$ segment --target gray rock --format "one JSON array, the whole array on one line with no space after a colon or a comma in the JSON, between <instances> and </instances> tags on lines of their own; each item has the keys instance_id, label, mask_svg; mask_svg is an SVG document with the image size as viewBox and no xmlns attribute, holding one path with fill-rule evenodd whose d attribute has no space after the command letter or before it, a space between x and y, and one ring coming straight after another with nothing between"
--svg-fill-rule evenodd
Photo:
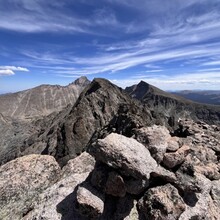
<instances>
[{"instance_id":1,"label":"gray rock","mask_svg":"<svg viewBox=\"0 0 220 220\"><path fill-rule=\"evenodd\" d=\"M60 179L54 184L49 187L40 194L37 200L33 204L32 208L23 218L23 220L43 220L41 219L48 220L59 220L63 219L68 220L74 219L75 220L87 220L87 218L82 217L74 208L76 204L76 187L81 184L86 180L90 173L94 168L95 161L90 155L85 152L79 156L74 159L70 160L66 166L62 170Z\"/></svg>"},{"instance_id":2,"label":"gray rock","mask_svg":"<svg viewBox=\"0 0 220 220\"><path fill-rule=\"evenodd\" d=\"M173 152L177 151L180 147L180 143L178 142L180 142L180 138L178 137L170 137L167 141L168 146L167 147L167 151Z\"/></svg>"},{"instance_id":3,"label":"gray rock","mask_svg":"<svg viewBox=\"0 0 220 220\"><path fill-rule=\"evenodd\" d=\"M202 188L201 193L196 193L196 201L192 204L187 205L186 209L181 215L179 219L179 220L200 219L215 220L219 219L220 214L219 205L210 195L210 191L212 188L212 182L200 174L197 174L197 179ZM188 194L188 198L192 201L192 195Z\"/></svg>"},{"instance_id":4,"label":"gray rock","mask_svg":"<svg viewBox=\"0 0 220 220\"><path fill-rule=\"evenodd\" d=\"M166 169L161 166L158 166L158 167L154 172L153 171L151 175L153 180L153 178L158 178L158 177L164 181L168 183L175 183L177 180L175 173L172 172Z\"/></svg>"},{"instance_id":5,"label":"gray rock","mask_svg":"<svg viewBox=\"0 0 220 220\"><path fill-rule=\"evenodd\" d=\"M126 188L125 183L122 177L117 172L113 171L108 174L108 177L105 188L105 193L113 196L120 197L124 197L126 193Z\"/></svg>"},{"instance_id":6,"label":"gray rock","mask_svg":"<svg viewBox=\"0 0 220 220\"><path fill-rule=\"evenodd\" d=\"M33 155L22 157L12 161L0 167L0 218L6 220L16 219L20 219L28 213L33 207L34 202L38 199L40 193L53 184L57 181L60 175L61 171L59 166L53 157L49 156Z\"/></svg>"},{"instance_id":7,"label":"gray rock","mask_svg":"<svg viewBox=\"0 0 220 220\"><path fill-rule=\"evenodd\" d=\"M163 220L177 220L182 213L185 209L185 204L182 198L178 193L178 191L175 187L170 184L166 184L166 185L153 188L149 189L145 194L143 198L138 202L138 205L139 209L146 219Z\"/></svg>"},{"instance_id":8,"label":"gray rock","mask_svg":"<svg viewBox=\"0 0 220 220\"><path fill-rule=\"evenodd\" d=\"M216 181L212 181L212 184L211 193L210 193L213 200L217 205L217 207L220 207L220 180Z\"/></svg>"},{"instance_id":9,"label":"gray rock","mask_svg":"<svg viewBox=\"0 0 220 220\"><path fill-rule=\"evenodd\" d=\"M94 189L91 188L91 187L88 189L81 186L80 186L77 191L77 208L80 213L84 216L88 217L90 219L97 219L100 217L104 210L104 195L103 195Z\"/></svg>"},{"instance_id":10,"label":"gray rock","mask_svg":"<svg viewBox=\"0 0 220 220\"><path fill-rule=\"evenodd\" d=\"M163 160L163 157L166 152L166 150L168 146L168 141L171 137L167 128L163 126L160 126L154 125L150 127L144 127L140 129L137 129L135 130L136 138L139 142L146 146L150 152L153 158L159 163Z\"/></svg>"},{"instance_id":11,"label":"gray rock","mask_svg":"<svg viewBox=\"0 0 220 220\"><path fill-rule=\"evenodd\" d=\"M138 179L130 178L127 180L123 180L125 181L126 189L127 193L134 195L139 195L139 194L144 192L149 185L149 181L148 180Z\"/></svg>"},{"instance_id":12,"label":"gray rock","mask_svg":"<svg viewBox=\"0 0 220 220\"><path fill-rule=\"evenodd\" d=\"M207 177L208 179L213 180L219 180L220 178L220 170L217 164L213 163L209 163L205 165L195 165L194 168L195 172L200 173Z\"/></svg>"},{"instance_id":13,"label":"gray rock","mask_svg":"<svg viewBox=\"0 0 220 220\"><path fill-rule=\"evenodd\" d=\"M193 175L187 173L180 170L176 172L177 181L175 182L178 188L184 192L190 193L194 192L198 193L201 192L202 188L199 181L198 180L197 176L193 174Z\"/></svg>"},{"instance_id":14,"label":"gray rock","mask_svg":"<svg viewBox=\"0 0 220 220\"><path fill-rule=\"evenodd\" d=\"M105 139L100 139L89 148L89 153L93 155L95 159L104 163L111 167L118 169L122 174L136 178L140 178L147 179L150 177L150 173L154 171L157 167L157 163L151 156L148 150L141 144L135 140L118 134L113 133L104 138Z\"/></svg>"},{"instance_id":15,"label":"gray rock","mask_svg":"<svg viewBox=\"0 0 220 220\"><path fill-rule=\"evenodd\" d=\"M185 145L184 145L175 152L171 153L166 153L164 154L163 163L166 167L170 168L174 168L175 166L179 165L184 162L185 158L189 152L190 151L190 147Z\"/></svg>"}]
</instances>

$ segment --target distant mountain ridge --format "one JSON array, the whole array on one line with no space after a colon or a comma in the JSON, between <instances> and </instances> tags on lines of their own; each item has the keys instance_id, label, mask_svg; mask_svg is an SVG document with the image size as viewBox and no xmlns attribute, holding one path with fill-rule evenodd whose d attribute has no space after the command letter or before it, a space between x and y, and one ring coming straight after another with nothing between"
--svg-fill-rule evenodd
<instances>
[{"instance_id":1,"label":"distant mountain ridge","mask_svg":"<svg viewBox=\"0 0 220 220\"><path fill-rule=\"evenodd\" d=\"M220 105L220 90L213 91L211 90L198 91L194 90L185 90L181 91L171 92L174 94L196 102L215 105Z\"/></svg>"},{"instance_id":2,"label":"distant mountain ridge","mask_svg":"<svg viewBox=\"0 0 220 220\"><path fill-rule=\"evenodd\" d=\"M159 122L167 120L173 127L173 122L180 118L189 118L195 120L202 120L209 124L214 124L220 122L220 107L215 105L211 105L198 103L177 95L166 92L155 87L143 81L142 80L139 84L128 87L124 89L130 96L139 100L146 105L146 107L150 109L153 115L158 118ZM164 118L164 120L160 119Z\"/></svg>"},{"instance_id":3,"label":"distant mountain ridge","mask_svg":"<svg viewBox=\"0 0 220 220\"><path fill-rule=\"evenodd\" d=\"M0 95L0 112L5 116L9 116L13 118L27 119L35 117L45 116L51 114L52 112L56 112L61 110L69 104L73 105L79 96L82 91L90 82L87 78L83 76L78 79L74 82L66 86L52 85L41 85L37 87L23 91L15 93Z\"/></svg>"}]
</instances>

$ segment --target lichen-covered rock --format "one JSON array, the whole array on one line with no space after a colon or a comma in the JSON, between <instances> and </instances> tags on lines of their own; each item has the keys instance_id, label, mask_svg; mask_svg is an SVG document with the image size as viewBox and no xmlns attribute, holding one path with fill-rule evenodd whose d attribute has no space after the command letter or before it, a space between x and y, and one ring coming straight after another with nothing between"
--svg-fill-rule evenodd
<instances>
[{"instance_id":1,"label":"lichen-covered rock","mask_svg":"<svg viewBox=\"0 0 220 220\"><path fill-rule=\"evenodd\" d=\"M188 193L195 192L201 192L202 188L199 181L198 180L197 175L193 174L191 176L191 173L186 173L192 171L187 171L187 172L180 170L176 172L177 181L175 182L178 188L179 189Z\"/></svg>"},{"instance_id":2,"label":"lichen-covered rock","mask_svg":"<svg viewBox=\"0 0 220 220\"><path fill-rule=\"evenodd\" d=\"M28 155L9 162L4 165L0 167L0 219L9 220L14 219L12 220L20 219L30 211L33 207L34 202L38 199L39 195L48 187L55 183L58 179L61 171L59 166L53 157L49 156L35 155Z\"/></svg>"},{"instance_id":3,"label":"lichen-covered rock","mask_svg":"<svg viewBox=\"0 0 220 220\"><path fill-rule=\"evenodd\" d=\"M170 184L166 184L166 185L153 188L149 189L145 194L143 198L139 201L138 205L139 209L145 218L145 219L160 220L177 220L181 214L185 209L185 204L182 198L179 194L177 189L173 186Z\"/></svg>"},{"instance_id":4,"label":"lichen-covered rock","mask_svg":"<svg viewBox=\"0 0 220 220\"><path fill-rule=\"evenodd\" d=\"M95 157L95 159L104 163L111 167L116 168L123 174L128 176L132 176L135 178L139 178L148 179L151 173L157 168L157 164L155 160L151 156L149 151L141 144L132 138L128 138L118 134L112 133L103 139L100 139L90 147L89 152L91 154Z\"/></svg>"}]
</instances>

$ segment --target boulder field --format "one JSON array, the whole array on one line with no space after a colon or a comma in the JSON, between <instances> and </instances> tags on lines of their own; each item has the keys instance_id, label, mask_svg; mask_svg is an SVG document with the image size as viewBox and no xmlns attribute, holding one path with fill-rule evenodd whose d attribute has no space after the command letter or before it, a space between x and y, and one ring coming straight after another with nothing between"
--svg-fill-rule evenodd
<instances>
[{"instance_id":1,"label":"boulder field","mask_svg":"<svg viewBox=\"0 0 220 220\"><path fill-rule=\"evenodd\" d=\"M0 167L0 219L9 220L13 219L32 220L59 220L78 220L96 219L131 220L135 219L144 220L152 219L157 220L193 220L197 219L218 220L220 215L220 130L216 125L209 125L199 121L184 120L179 123L179 128L171 132L164 126L156 125L148 127L135 128L132 137L127 137L113 132L91 143L86 152L71 160L61 169L59 165L52 156L40 155L27 155L8 162Z\"/></svg>"}]
</instances>

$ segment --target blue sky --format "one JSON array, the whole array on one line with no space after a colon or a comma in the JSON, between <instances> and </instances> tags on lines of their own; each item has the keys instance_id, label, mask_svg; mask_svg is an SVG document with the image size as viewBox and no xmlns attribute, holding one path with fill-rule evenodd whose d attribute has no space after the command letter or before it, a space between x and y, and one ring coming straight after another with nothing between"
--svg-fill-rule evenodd
<instances>
[{"instance_id":1,"label":"blue sky","mask_svg":"<svg viewBox=\"0 0 220 220\"><path fill-rule=\"evenodd\" d=\"M65 85L73 81L80 76L85 75L91 80L95 77L105 77L121 87L134 84L142 80L166 90L191 89L220 89L220 0L98 0L0 0L0 93L17 91L43 84L56 84Z\"/></svg>"}]
</instances>

